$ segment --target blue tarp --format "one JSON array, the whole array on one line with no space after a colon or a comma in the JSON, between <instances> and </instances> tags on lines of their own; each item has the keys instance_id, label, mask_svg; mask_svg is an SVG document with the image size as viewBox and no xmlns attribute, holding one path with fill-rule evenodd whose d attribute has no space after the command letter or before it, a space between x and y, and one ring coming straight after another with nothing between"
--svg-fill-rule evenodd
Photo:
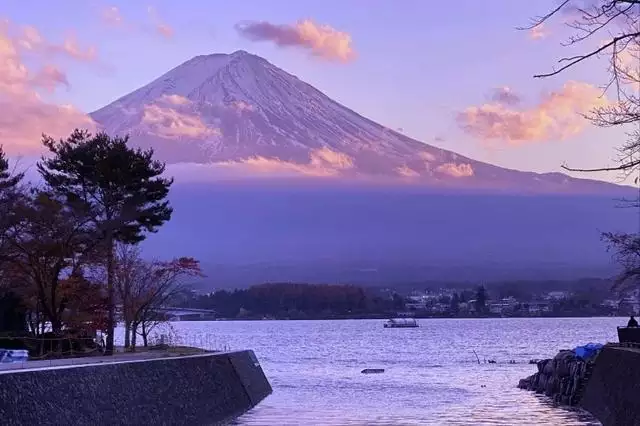
<instances>
[{"instance_id":1,"label":"blue tarp","mask_svg":"<svg viewBox=\"0 0 640 426\"><path fill-rule=\"evenodd\" d=\"M595 355L603 346L602 344L592 343L588 343L588 344L581 346L576 347L573 351L577 357L584 359L588 359Z\"/></svg>"}]
</instances>

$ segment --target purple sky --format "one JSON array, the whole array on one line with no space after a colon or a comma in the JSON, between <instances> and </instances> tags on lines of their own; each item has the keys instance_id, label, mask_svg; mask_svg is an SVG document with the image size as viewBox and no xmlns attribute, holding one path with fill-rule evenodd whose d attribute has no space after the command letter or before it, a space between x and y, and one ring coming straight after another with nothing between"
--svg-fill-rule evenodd
<instances>
[{"instance_id":1,"label":"purple sky","mask_svg":"<svg viewBox=\"0 0 640 426\"><path fill-rule=\"evenodd\" d=\"M68 87L58 74L46 73L54 91L39 91L45 103L71 104L83 112L92 111L145 84L197 54L228 53L241 49L255 53L311 84L339 102L384 125L422 141L505 167L536 171L559 171L561 163L584 167L609 165L624 137L622 130L596 130L574 119L575 105L586 105L593 99L581 98L585 84L600 85L606 82L606 61L592 61L558 77L542 80L532 79L533 74L550 70L556 59L572 53L560 45L570 33L559 19L546 26L544 37L534 38L531 33L514 29L529 22L529 18L553 8L556 1L464 0L453 3L412 0L393 2L384 0L262 1L153 1L153 13L141 2L64 0L51 2L4 2L0 9L0 20L5 17L16 32L24 25L36 27L47 42L47 50L29 49L21 58L26 68L54 64L65 73ZM351 39L349 60L332 60L302 47L280 46L271 41L253 41L237 32L236 25L248 21L266 21L295 38L295 24L304 18L348 34ZM456 117L468 108L492 103L491 94L498 87L508 87L523 101L517 105L501 104L500 115L511 114L510 126L543 125L549 120L561 119L561 125L548 127L546 132L529 131L518 141L488 137L486 132L462 130ZM1 142L18 153L29 146L5 128L28 121L10 114L0 125ZM558 91L571 79L581 84L567 88L576 99L539 107L543 94ZM9 75L1 63L7 56L0 37L0 79ZM77 45L64 44L72 35ZM602 179L615 180L615 176L601 175ZM82 56L74 47L84 48ZM89 46L97 48L92 55ZM3 95L0 81L0 103ZM24 108L31 114L35 108Z\"/></svg>"}]
</instances>

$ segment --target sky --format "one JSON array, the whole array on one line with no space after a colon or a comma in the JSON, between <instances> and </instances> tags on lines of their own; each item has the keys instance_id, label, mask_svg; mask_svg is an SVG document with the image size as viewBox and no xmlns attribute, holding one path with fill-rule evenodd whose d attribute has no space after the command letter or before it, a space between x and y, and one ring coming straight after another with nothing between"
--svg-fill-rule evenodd
<instances>
[{"instance_id":1,"label":"sky","mask_svg":"<svg viewBox=\"0 0 640 426\"><path fill-rule=\"evenodd\" d=\"M142 86L194 56L215 53L229 53L242 49L263 57L364 116L421 141L503 167L541 172L560 171L562 163L577 167L597 167L610 165L625 137L623 129L595 129L579 115L608 101L599 87L607 82L606 61L593 60L552 78L534 79L533 74L550 71L558 59L576 52L562 45L572 33L560 17L531 32L515 29L556 6L556 1L492 0L461 0L454 3L413 0L394 2L386 0L272 0L245 0L236 2L209 0L133 2L89 0L29 1L3 0L0 8L0 142L11 155L24 154L39 143L37 135L85 122L87 114ZM592 177L618 182L618 175L588 175ZM581 50L594 47L600 40L591 40Z\"/></svg>"}]
</instances>

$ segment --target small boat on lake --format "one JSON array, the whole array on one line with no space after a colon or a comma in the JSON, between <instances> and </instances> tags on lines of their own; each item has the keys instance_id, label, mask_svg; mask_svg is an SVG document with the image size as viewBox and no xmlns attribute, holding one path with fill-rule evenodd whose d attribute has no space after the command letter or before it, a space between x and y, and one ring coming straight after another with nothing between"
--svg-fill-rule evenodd
<instances>
[{"instance_id":1,"label":"small boat on lake","mask_svg":"<svg viewBox=\"0 0 640 426\"><path fill-rule=\"evenodd\" d=\"M419 327L417 321L413 318L397 318L395 319L391 319L387 320L384 324L384 328L414 328Z\"/></svg>"}]
</instances>

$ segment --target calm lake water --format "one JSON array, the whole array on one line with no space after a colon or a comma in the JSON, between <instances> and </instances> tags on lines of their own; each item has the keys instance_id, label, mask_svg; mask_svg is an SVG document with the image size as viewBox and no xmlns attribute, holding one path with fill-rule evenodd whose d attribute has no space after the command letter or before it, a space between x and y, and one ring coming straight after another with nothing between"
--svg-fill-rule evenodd
<instances>
[{"instance_id":1,"label":"calm lake water","mask_svg":"<svg viewBox=\"0 0 640 426\"><path fill-rule=\"evenodd\" d=\"M617 341L616 326L626 323L626 319L606 318L564 319L422 319L418 329L384 329L381 320L313 321L182 322L171 325L183 343L209 348L254 349L275 391L256 408L239 419L236 425L475 425L549 425L558 426L598 424L595 420L579 412L553 407L547 399L516 388L518 380L535 372L535 365L527 364L530 359L552 357L561 349L593 342ZM360 373L363 368L385 368L384 374L365 375ZM477 363L474 349L480 359L496 359L496 364ZM507 364L514 359L518 364Z\"/></svg>"}]
</instances>

